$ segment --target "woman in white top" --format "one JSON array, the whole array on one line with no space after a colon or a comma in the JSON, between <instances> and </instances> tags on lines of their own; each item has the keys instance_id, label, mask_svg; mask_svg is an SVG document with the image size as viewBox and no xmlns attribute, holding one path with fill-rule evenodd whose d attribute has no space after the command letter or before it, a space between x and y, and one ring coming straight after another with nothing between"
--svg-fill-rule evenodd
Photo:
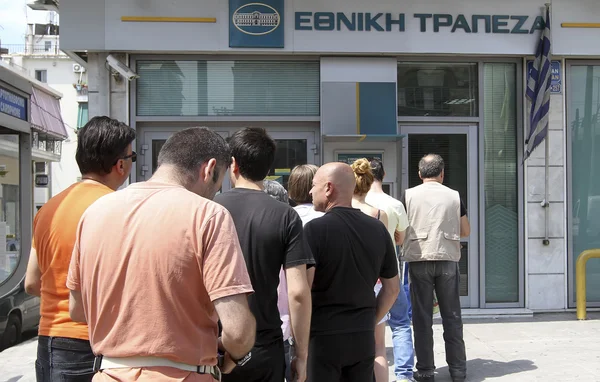
<instances>
[{"instance_id":1,"label":"woman in white top","mask_svg":"<svg viewBox=\"0 0 600 382\"><path fill-rule=\"evenodd\" d=\"M288 179L288 193L286 196L297 204L294 208L298 213L304 225L312 219L322 216L324 213L315 211L312 204L312 199L309 192L312 187L313 178L318 168L316 165L303 165L297 166L292 170ZM287 296L287 287L284 269L280 269L280 283L278 289L278 306L282 323L282 328L285 352L286 370L286 380L291 382L290 367L290 348L293 344L293 336L289 319L289 308Z\"/></svg>"},{"instance_id":2,"label":"woman in white top","mask_svg":"<svg viewBox=\"0 0 600 382\"><path fill-rule=\"evenodd\" d=\"M294 208L298 213L304 225L313 219L324 215L322 212L315 211L310 193L314 176L318 169L317 166L310 164L295 166L291 172L288 181L288 194L290 199L294 201L296 205Z\"/></svg>"},{"instance_id":3,"label":"woman in white top","mask_svg":"<svg viewBox=\"0 0 600 382\"><path fill-rule=\"evenodd\" d=\"M354 172L356 182L354 192L352 203L352 207L360 210L366 214L381 221L387 228L388 222L388 217L385 211L376 208L366 203L365 198L370 189L374 179L370 163L367 159L357 159L351 166ZM385 330L386 322L389 318L387 315L382 321L378 323L375 329L375 345L376 355L374 369L376 382L388 382L389 378L388 364L387 362L385 342ZM374 288L376 296L381 289L381 282L378 280Z\"/></svg>"}]
</instances>

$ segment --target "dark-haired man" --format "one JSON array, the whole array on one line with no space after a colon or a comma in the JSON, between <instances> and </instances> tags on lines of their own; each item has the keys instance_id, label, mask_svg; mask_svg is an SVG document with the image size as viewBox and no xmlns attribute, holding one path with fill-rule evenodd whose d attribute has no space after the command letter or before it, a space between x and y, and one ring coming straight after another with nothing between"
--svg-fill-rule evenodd
<instances>
[{"instance_id":1,"label":"dark-haired man","mask_svg":"<svg viewBox=\"0 0 600 382\"><path fill-rule=\"evenodd\" d=\"M219 358L224 372L249 359L254 337L255 321L248 307L247 296L252 290L231 216L223 207L211 201L222 182L231 159L229 149L224 139L208 128L189 128L173 134L161 148L158 158L158 168L149 181L136 183L100 199L84 213L78 228L67 283L71 291L69 308L71 319L89 324L90 343L96 357L94 365L95 381L122 381L143 380L213 382L220 379ZM222 336L218 338L218 319L222 324ZM220 357L217 348L224 354Z\"/></svg>"},{"instance_id":2,"label":"dark-haired man","mask_svg":"<svg viewBox=\"0 0 600 382\"><path fill-rule=\"evenodd\" d=\"M459 262L461 254L460 247L460 238L470 235L470 228L466 209L460 198L459 193L443 185L444 175L444 161L438 154L428 154L419 161L419 175L423 184L406 190L402 201L406 207L409 223L403 248L404 259L409 263L410 285L413 310L413 323L417 361L417 371L413 377L418 381L434 382L434 363L432 322L433 310L433 292L437 295L442 319L446 349L446 359L453 382L463 382L466 377L466 354L463 336L459 288L460 283Z\"/></svg>"},{"instance_id":3,"label":"dark-haired man","mask_svg":"<svg viewBox=\"0 0 600 382\"><path fill-rule=\"evenodd\" d=\"M388 323L392 332L394 363L394 373L396 377L396 382L404 382L411 381L413 376L414 354L411 325L409 314L409 308L407 296L401 285L401 290L396 301L390 310L390 316ZM395 244L402 245L408 223L405 208L400 201L387 194L383 190L382 184L385 174L382 162L375 158L371 158L370 163L374 178L371 188L366 197L367 203L386 212L388 217L388 231ZM402 276L400 279L403 285ZM402 270L399 274L403 274Z\"/></svg>"},{"instance_id":4,"label":"dark-haired man","mask_svg":"<svg viewBox=\"0 0 600 382\"><path fill-rule=\"evenodd\" d=\"M74 322L70 319L68 310L69 292L66 286L67 274L75 240L77 226L82 215L89 206L101 197L118 189L128 177L137 156L130 146L136 135L134 130L119 121L104 116L92 118L77 134L78 143L76 153L76 160L82 175L82 181L74 184L48 201L38 212L34 218L32 247L25 280L25 288L27 293L41 297L41 302L36 371L37 381L83 381L92 379L94 356L88 340L88 328L85 324Z\"/></svg>"},{"instance_id":5,"label":"dark-haired man","mask_svg":"<svg viewBox=\"0 0 600 382\"><path fill-rule=\"evenodd\" d=\"M292 207L276 200L264 192L263 181L268 174L275 157L276 144L263 128L245 128L233 134L228 140L233 158L230 173L232 190L218 195L215 200L229 210L233 217L252 283L255 292L249 299L251 309L257 320L256 344L252 350L252 358L245 366L234 369L232 373L223 377L225 382L281 382L284 378L284 350L280 318L277 306L277 291L281 266L285 267L289 301L289 311L296 350L296 358L291 367L299 382L306 380L306 367L311 316L311 299L306 274L306 267L315 263L303 237L302 221Z\"/></svg>"}]
</instances>

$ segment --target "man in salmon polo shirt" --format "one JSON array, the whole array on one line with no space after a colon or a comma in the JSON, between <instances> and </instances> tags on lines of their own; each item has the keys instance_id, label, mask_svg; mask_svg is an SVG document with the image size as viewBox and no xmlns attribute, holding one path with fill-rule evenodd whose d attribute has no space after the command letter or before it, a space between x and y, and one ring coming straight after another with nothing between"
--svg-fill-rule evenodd
<instances>
[{"instance_id":1,"label":"man in salmon polo shirt","mask_svg":"<svg viewBox=\"0 0 600 382\"><path fill-rule=\"evenodd\" d=\"M166 141L158 156L158 168L149 181L134 184L100 199L84 213L79 225L66 285L70 290L70 312L72 320L88 322L92 350L96 356L94 381L172 381L205 382L220 380L221 372L226 373L251 360L256 328L255 320L249 308L247 295L253 291L232 218L226 209L211 200L220 188L231 159L229 147L222 137L207 128L188 128L174 134ZM218 319L222 326L222 337L218 337Z\"/></svg>"},{"instance_id":2,"label":"man in salmon polo shirt","mask_svg":"<svg viewBox=\"0 0 600 382\"><path fill-rule=\"evenodd\" d=\"M25 286L27 293L41 297L41 310L36 367L36 381L88 381L92 379L94 357L88 339L88 327L84 324L73 322L69 316L69 291L66 286L67 273L75 240L76 229L83 212L97 199L118 189L128 177L136 157L131 144L135 137L135 131L122 122L106 117L93 117L77 134L76 160L82 175L82 181L74 184L48 201L39 211L34 218L32 247L25 280Z\"/></svg>"}]
</instances>

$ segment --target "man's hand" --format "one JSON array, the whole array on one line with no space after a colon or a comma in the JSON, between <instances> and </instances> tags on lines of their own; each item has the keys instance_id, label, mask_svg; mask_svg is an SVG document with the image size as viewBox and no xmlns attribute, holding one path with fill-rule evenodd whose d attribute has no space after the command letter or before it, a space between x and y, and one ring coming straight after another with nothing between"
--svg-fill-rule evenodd
<instances>
[{"instance_id":1,"label":"man's hand","mask_svg":"<svg viewBox=\"0 0 600 382\"><path fill-rule=\"evenodd\" d=\"M237 365L233 360L230 355L229 353L225 352L224 356L223 365L220 369L223 374L229 374Z\"/></svg>"},{"instance_id":2,"label":"man's hand","mask_svg":"<svg viewBox=\"0 0 600 382\"><path fill-rule=\"evenodd\" d=\"M302 358L294 357L291 363L292 377L293 382L305 382L307 378L307 358Z\"/></svg>"}]
</instances>

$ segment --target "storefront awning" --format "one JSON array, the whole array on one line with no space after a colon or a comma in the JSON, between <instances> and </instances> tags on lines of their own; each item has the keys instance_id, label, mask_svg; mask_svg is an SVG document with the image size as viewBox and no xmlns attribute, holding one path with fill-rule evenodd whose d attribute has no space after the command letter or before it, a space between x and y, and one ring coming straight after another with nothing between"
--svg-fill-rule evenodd
<instances>
[{"instance_id":1,"label":"storefront awning","mask_svg":"<svg viewBox=\"0 0 600 382\"><path fill-rule=\"evenodd\" d=\"M329 142L388 142L395 142L400 140L405 137L405 135L397 134L388 135L376 134L367 134L345 135L327 135L323 135L324 141Z\"/></svg>"},{"instance_id":2,"label":"storefront awning","mask_svg":"<svg viewBox=\"0 0 600 382\"><path fill-rule=\"evenodd\" d=\"M33 86L31 98L31 123L34 130L54 136L55 138L64 139L69 137L62 118L59 100L53 96Z\"/></svg>"}]
</instances>

